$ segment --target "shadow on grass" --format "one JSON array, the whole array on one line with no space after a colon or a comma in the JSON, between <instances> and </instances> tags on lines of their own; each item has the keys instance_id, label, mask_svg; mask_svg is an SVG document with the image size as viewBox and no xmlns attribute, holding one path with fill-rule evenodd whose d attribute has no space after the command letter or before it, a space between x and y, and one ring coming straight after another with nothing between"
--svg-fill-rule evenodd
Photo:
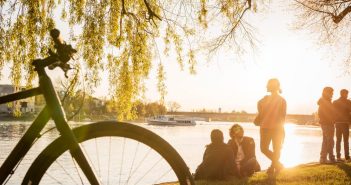
<instances>
[{"instance_id":1,"label":"shadow on grass","mask_svg":"<svg viewBox=\"0 0 351 185\"><path fill-rule=\"evenodd\" d=\"M258 185L276 185L276 178L268 177L267 178L259 180L260 181L254 181L249 184Z\"/></svg>"},{"instance_id":2,"label":"shadow on grass","mask_svg":"<svg viewBox=\"0 0 351 185\"><path fill-rule=\"evenodd\" d=\"M197 185L247 185L251 183L247 182L250 180L247 178L241 178L233 177L226 180L222 181L201 180L199 180L194 183Z\"/></svg>"},{"instance_id":3,"label":"shadow on grass","mask_svg":"<svg viewBox=\"0 0 351 185\"><path fill-rule=\"evenodd\" d=\"M265 173L267 172L261 171L262 172L258 173L251 178L248 179L247 184L244 185L276 185L277 180L278 176L270 176Z\"/></svg>"},{"instance_id":4,"label":"shadow on grass","mask_svg":"<svg viewBox=\"0 0 351 185\"><path fill-rule=\"evenodd\" d=\"M351 166L344 163L339 163L337 164L338 168L339 168L345 172L350 179L351 177Z\"/></svg>"},{"instance_id":5,"label":"shadow on grass","mask_svg":"<svg viewBox=\"0 0 351 185\"><path fill-rule=\"evenodd\" d=\"M248 185L249 183L249 178L247 177L243 178L233 177L232 178L227 180L228 181L223 181L224 184L217 184L220 185L229 185L229 184L226 183L231 182L230 185L244 185ZM217 185L216 183L215 185Z\"/></svg>"}]
</instances>

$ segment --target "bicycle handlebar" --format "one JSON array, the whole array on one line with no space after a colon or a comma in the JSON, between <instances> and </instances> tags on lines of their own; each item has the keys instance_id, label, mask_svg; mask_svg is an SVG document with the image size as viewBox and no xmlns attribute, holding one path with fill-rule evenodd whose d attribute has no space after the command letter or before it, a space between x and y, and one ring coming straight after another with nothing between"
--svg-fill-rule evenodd
<instances>
[{"instance_id":1,"label":"bicycle handlebar","mask_svg":"<svg viewBox=\"0 0 351 185\"><path fill-rule=\"evenodd\" d=\"M55 44L54 46L57 52L53 52L50 48L49 51L49 56L44 59L40 59L34 60L32 64L37 67L43 67L41 68L48 67L52 70L53 69L57 67L60 67L65 73L66 78L67 76L66 74L69 69L72 69L69 64L66 63L69 61L72 57L73 59L73 54L77 52L71 45L65 43L60 35L60 31L57 29L51 29L50 34Z\"/></svg>"}]
</instances>

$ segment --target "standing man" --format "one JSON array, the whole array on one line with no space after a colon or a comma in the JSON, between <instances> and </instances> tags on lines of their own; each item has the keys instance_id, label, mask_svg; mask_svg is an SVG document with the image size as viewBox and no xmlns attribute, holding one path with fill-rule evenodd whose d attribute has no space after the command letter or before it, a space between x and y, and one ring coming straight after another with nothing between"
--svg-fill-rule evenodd
<instances>
[{"instance_id":1,"label":"standing man","mask_svg":"<svg viewBox=\"0 0 351 185\"><path fill-rule=\"evenodd\" d=\"M330 163L334 163L335 161L335 157L333 153L334 143L334 134L335 130L334 126L335 116L335 112L333 104L332 105L333 88L329 87L325 87L323 90L322 95L318 102L319 107L318 110L319 122L321 126L322 132L323 137L321 150L320 155L320 162L321 164ZM326 158L329 157L329 160Z\"/></svg>"},{"instance_id":2,"label":"standing man","mask_svg":"<svg viewBox=\"0 0 351 185\"><path fill-rule=\"evenodd\" d=\"M349 125L351 121L351 114L350 116L351 108L351 101L347 99L348 97L348 90L344 89L343 88L340 92L340 98L334 101L333 104L335 111L336 116L335 118L336 138L336 149L337 161L342 161L341 156L340 149L341 151L341 142L343 138L344 144L344 148L345 160L350 160L349 149Z\"/></svg>"},{"instance_id":3,"label":"standing man","mask_svg":"<svg viewBox=\"0 0 351 185\"><path fill-rule=\"evenodd\" d=\"M283 165L279 161L285 135L284 126L285 119L286 115L286 102L284 98L280 95L281 91L280 87L280 83L277 79L273 78L268 81L267 86L267 92L272 93L259 100L257 105L258 109L258 119L254 121L260 125L260 148L262 153L269 158L272 162L270 167L268 168L267 173L269 176L276 175L283 169ZM273 151L269 150L269 146L271 142L273 146Z\"/></svg>"}]
</instances>

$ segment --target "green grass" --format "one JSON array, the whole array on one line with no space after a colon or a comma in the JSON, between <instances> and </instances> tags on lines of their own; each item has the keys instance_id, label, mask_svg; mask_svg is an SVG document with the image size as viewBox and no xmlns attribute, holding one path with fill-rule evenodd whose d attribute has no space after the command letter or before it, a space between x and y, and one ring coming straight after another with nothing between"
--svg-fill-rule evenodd
<instances>
[{"instance_id":1,"label":"green grass","mask_svg":"<svg viewBox=\"0 0 351 185\"><path fill-rule=\"evenodd\" d=\"M284 169L276 178L269 178L265 172L261 172L255 173L252 177L244 179L238 179L234 178L227 181L197 181L195 185L351 185L351 163L336 163L338 164L331 165L309 164L297 166L298 167Z\"/></svg>"}]
</instances>

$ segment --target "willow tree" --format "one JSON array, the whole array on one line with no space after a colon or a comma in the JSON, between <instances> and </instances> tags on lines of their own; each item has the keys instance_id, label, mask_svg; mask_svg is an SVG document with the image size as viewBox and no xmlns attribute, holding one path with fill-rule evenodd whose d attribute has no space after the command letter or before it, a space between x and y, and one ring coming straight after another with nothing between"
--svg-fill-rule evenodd
<instances>
[{"instance_id":1,"label":"willow tree","mask_svg":"<svg viewBox=\"0 0 351 185\"><path fill-rule=\"evenodd\" d=\"M346 64L350 65L351 63L351 0L295 0L295 9L299 12L297 26L299 28L306 28L310 29L313 33L318 35L319 39L322 43L327 43L334 47L339 46L336 52L340 55L340 53L347 52L345 59Z\"/></svg>"},{"instance_id":2,"label":"willow tree","mask_svg":"<svg viewBox=\"0 0 351 185\"><path fill-rule=\"evenodd\" d=\"M15 85L19 87L25 78L27 86L31 84L36 77L31 65L31 60L37 58L46 56L47 48L50 44L49 30L57 26L58 21L66 23L70 30L70 37L68 41L77 47L81 64L77 67L85 69L84 77L93 84L98 84L102 72L109 71L110 92L117 108L119 119L129 119L133 117L133 102L142 93L144 79L148 77L151 67L158 66L157 76L159 80L158 87L162 100L166 90L164 82L165 77L164 62L156 58L160 51L167 55L173 51L176 56L174 60L178 62L181 69L188 67L190 73L195 73L196 65L196 56L199 51L204 48L214 51L223 45L228 44L240 49L240 40L250 40L250 34L245 25L244 15L250 12L255 12L257 5L261 3L254 0L209 0L191 1L175 0L65 0L0 0L0 69L6 64L12 68L10 78ZM212 37L203 39L205 30L216 30L214 34L206 34ZM164 44L159 44L160 37Z\"/></svg>"}]
</instances>

